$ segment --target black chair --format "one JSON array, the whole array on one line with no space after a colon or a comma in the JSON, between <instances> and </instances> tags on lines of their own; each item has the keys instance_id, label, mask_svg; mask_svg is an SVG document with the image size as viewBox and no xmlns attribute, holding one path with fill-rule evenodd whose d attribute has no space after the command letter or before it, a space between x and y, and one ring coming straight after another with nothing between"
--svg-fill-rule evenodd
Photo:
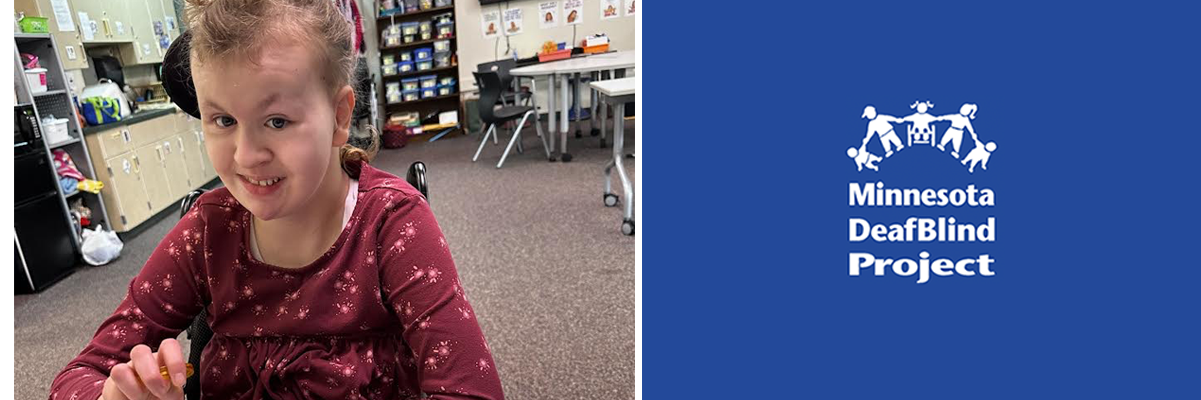
<instances>
[{"instance_id":1,"label":"black chair","mask_svg":"<svg viewBox=\"0 0 1201 400\"><path fill-rule=\"evenodd\" d=\"M531 98L531 93L527 88L523 87L514 88L514 77L508 72L512 69L516 67L516 61L511 59L482 63L477 65L477 72L495 72L499 75L501 87L506 88L502 93L498 101L502 105L516 105L524 100L527 105ZM477 78L477 85L482 85L478 80Z\"/></svg>"},{"instance_id":2,"label":"black chair","mask_svg":"<svg viewBox=\"0 0 1201 400\"><path fill-rule=\"evenodd\" d=\"M208 315L207 308L202 308L201 312L195 317L192 323L186 330L190 343L190 351L188 362L194 366L197 373L187 379L184 389L187 400L200 400L200 394L200 360L202 352L212 338L213 333L207 322ZM406 175L406 180L413 186L428 200L428 188L426 178L426 168L424 163L418 161L411 164ZM202 189L196 189L187 194L180 203L180 218L182 219L192 207L197 199L208 190Z\"/></svg>"},{"instance_id":3,"label":"black chair","mask_svg":"<svg viewBox=\"0 0 1201 400\"><path fill-rule=\"evenodd\" d=\"M499 124L520 118L512 137L496 167L501 167L515 143L520 143L520 134L529 116L537 114L533 106L503 106L497 109L495 105L501 96L504 87L498 72L476 72L472 74L480 85L480 97L478 103L480 118L487 126L479 147L473 158L473 162L477 160L483 148L491 135L496 142L497 128ZM534 125L541 139L548 158L550 157L550 150L545 137L542 133L540 124L535 121Z\"/></svg>"}]
</instances>

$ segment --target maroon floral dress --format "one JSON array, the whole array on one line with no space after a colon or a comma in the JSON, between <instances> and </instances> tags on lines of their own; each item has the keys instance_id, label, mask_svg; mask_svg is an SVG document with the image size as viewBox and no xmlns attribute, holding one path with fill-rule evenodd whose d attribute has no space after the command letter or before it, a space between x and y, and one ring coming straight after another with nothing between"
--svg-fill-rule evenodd
<instances>
[{"instance_id":1,"label":"maroon floral dress","mask_svg":"<svg viewBox=\"0 0 1201 400\"><path fill-rule=\"evenodd\" d=\"M198 368L203 399L399 399L420 398L422 392L435 399L502 399L503 394L493 359L461 284L447 244L426 201L408 182L364 164L360 173L357 203L349 222L333 246L312 264L298 269L281 268L258 261L248 251L248 227L251 215L224 187L205 194L159 244L139 274L132 280L126 297L83 350L52 382L51 399L97 399L111 367L129 360L129 352L137 343L156 347L163 339L176 337L204 307L215 335L204 351Z\"/></svg>"}]
</instances>

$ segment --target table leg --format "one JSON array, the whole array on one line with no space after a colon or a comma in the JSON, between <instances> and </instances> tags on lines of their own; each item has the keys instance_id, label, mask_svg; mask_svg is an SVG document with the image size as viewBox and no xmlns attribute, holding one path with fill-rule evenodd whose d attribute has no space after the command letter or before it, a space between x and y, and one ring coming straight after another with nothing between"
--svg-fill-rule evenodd
<instances>
[{"instance_id":1,"label":"table leg","mask_svg":"<svg viewBox=\"0 0 1201 400\"><path fill-rule=\"evenodd\" d=\"M575 134L576 138L582 138L581 126L582 122L581 105L582 97L579 95L583 85L580 73L574 73L575 85L573 92L574 98L574 109L576 117Z\"/></svg>"},{"instance_id":2,"label":"table leg","mask_svg":"<svg viewBox=\"0 0 1201 400\"><path fill-rule=\"evenodd\" d=\"M619 119L615 119L613 155L613 159L623 186L623 193L625 198L624 211L624 217L622 227L623 234L632 235L634 232L634 214L633 216L634 193L633 188L622 163L623 158L622 156L624 141L624 123ZM616 116L624 115L624 109L625 105L624 102L616 105L615 110Z\"/></svg>"},{"instance_id":3,"label":"table leg","mask_svg":"<svg viewBox=\"0 0 1201 400\"><path fill-rule=\"evenodd\" d=\"M567 137L569 113L568 109L570 106L568 97L570 73L561 75L561 88L560 92L561 106L562 111L559 130L561 142L560 145L560 157L563 162L570 162L573 158L567 151Z\"/></svg>"},{"instance_id":4,"label":"table leg","mask_svg":"<svg viewBox=\"0 0 1201 400\"><path fill-rule=\"evenodd\" d=\"M597 112L597 103L598 99L596 91L589 88L590 96L590 135L595 137L599 135L600 133L596 126ZM591 80L595 82L599 80L599 72L594 71L590 73ZM602 141L601 146L602 148L606 147L604 141Z\"/></svg>"},{"instance_id":5,"label":"table leg","mask_svg":"<svg viewBox=\"0 0 1201 400\"><path fill-rule=\"evenodd\" d=\"M554 91L556 76L552 74L548 76L547 92L548 112L548 125L547 134L550 147L553 151L555 143L557 128L556 122L555 89ZM557 161L556 157L552 152L552 155L548 157L548 160L552 162Z\"/></svg>"}]
</instances>

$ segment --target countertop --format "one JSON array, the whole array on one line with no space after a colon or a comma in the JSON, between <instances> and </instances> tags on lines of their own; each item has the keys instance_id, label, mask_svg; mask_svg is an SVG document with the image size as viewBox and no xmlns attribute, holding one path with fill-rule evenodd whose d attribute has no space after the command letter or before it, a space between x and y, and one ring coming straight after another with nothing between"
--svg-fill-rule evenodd
<instances>
[{"instance_id":1,"label":"countertop","mask_svg":"<svg viewBox=\"0 0 1201 400\"><path fill-rule=\"evenodd\" d=\"M118 121L101 125L83 127L83 131L85 135L89 135L111 129L117 127L133 124L160 117L170 115L176 111L176 108L163 109L140 111L134 113Z\"/></svg>"}]
</instances>

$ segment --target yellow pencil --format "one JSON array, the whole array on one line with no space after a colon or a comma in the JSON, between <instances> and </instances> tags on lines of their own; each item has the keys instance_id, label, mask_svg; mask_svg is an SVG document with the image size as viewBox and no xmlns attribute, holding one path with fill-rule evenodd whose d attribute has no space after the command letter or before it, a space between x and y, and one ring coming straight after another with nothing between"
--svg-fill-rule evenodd
<instances>
[{"instance_id":1,"label":"yellow pencil","mask_svg":"<svg viewBox=\"0 0 1201 400\"><path fill-rule=\"evenodd\" d=\"M168 370L166 366L160 367L160 372L163 378L167 380L171 380ZM194 368L192 364L188 363L186 365L186 377L190 378L190 377L194 375Z\"/></svg>"}]
</instances>

